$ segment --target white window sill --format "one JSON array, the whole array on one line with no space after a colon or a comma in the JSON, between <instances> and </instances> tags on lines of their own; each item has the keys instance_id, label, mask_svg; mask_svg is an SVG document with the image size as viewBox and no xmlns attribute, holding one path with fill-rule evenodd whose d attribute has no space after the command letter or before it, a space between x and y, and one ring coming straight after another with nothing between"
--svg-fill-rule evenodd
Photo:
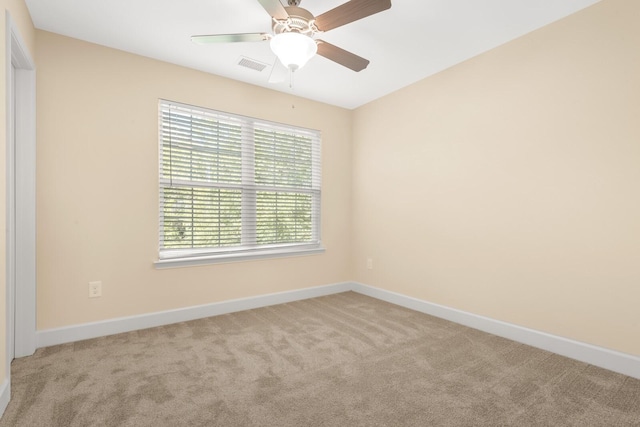
<instances>
[{"instance_id":1,"label":"white window sill","mask_svg":"<svg viewBox=\"0 0 640 427\"><path fill-rule=\"evenodd\" d=\"M161 259L154 262L155 269L160 269L197 266L211 264L226 263L244 261L257 260L283 257L306 256L324 253L325 249L322 247L307 249L275 249L258 251L251 253L235 253L184 257L176 258Z\"/></svg>"}]
</instances>

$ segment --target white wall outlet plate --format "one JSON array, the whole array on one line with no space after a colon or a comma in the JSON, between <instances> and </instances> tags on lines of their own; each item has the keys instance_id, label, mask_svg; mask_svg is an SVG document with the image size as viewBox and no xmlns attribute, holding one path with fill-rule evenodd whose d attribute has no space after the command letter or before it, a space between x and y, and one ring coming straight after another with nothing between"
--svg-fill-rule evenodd
<instances>
[{"instance_id":1,"label":"white wall outlet plate","mask_svg":"<svg viewBox=\"0 0 640 427\"><path fill-rule=\"evenodd\" d=\"M96 281L92 282L89 282L89 298L92 298L101 297L102 293L102 282L100 281Z\"/></svg>"}]
</instances>

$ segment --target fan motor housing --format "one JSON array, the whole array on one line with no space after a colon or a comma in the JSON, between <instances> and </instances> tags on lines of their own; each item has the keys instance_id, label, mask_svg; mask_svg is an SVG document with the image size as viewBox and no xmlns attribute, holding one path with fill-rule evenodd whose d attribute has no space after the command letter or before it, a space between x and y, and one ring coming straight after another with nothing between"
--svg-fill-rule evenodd
<instances>
[{"instance_id":1,"label":"fan motor housing","mask_svg":"<svg viewBox=\"0 0 640 427\"><path fill-rule=\"evenodd\" d=\"M289 15L289 18L285 20L280 20L274 19L272 27L274 34L278 34L288 32L296 32L311 36L317 32L318 30L315 25L315 16L305 9L295 6L284 7Z\"/></svg>"}]
</instances>

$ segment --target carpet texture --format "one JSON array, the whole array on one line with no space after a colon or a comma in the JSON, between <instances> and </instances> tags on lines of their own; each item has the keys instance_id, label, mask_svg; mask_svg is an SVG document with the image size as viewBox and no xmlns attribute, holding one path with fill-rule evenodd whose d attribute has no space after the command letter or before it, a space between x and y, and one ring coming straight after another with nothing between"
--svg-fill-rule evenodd
<instances>
[{"instance_id":1,"label":"carpet texture","mask_svg":"<svg viewBox=\"0 0 640 427\"><path fill-rule=\"evenodd\" d=\"M0 426L454 426L640 426L640 380L635 379L361 295L350 292L41 349L32 356L12 362L12 399L1 421Z\"/></svg>"}]
</instances>

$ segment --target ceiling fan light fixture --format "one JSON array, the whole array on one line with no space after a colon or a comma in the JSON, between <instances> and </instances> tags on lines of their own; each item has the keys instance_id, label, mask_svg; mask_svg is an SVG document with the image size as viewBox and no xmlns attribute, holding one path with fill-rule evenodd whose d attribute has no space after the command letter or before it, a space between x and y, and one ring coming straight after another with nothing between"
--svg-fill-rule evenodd
<instances>
[{"instance_id":1,"label":"ceiling fan light fixture","mask_svg":"<svg viewBox=\"0 0 640 427\"><path fill-rule=\"evenodd\" d=\"M275 35L271 40L270 45L271 49L278 58L282 64L293 71L301 68L317 53L317 45L314 39L304 34L293 32L286 32Z\"/></svg>"}]
</instances>

